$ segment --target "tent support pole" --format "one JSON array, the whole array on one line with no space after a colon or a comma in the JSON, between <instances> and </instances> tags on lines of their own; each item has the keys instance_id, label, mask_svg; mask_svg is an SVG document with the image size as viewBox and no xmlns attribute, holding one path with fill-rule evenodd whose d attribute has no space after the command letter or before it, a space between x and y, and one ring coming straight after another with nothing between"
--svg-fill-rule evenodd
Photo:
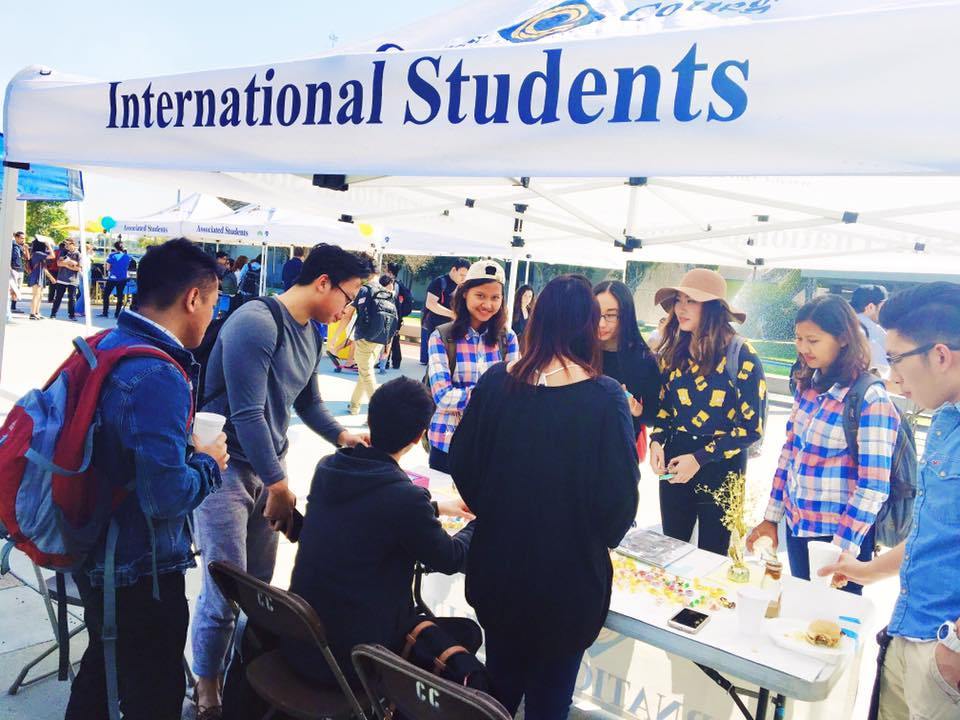
<instances>
[{"instance_id":1,"label":"tent support pole","mask_svg":"<svg viewBox=\"0 0 960 720\"><path fill-rule=\"evenodd\" d=\"M561 198L555 193L540 189L537 185L531 183L527 187L528 191L539 197L544 199L573 217L598 231L612 240L620 240L620 235L592 217Z\"/></svg>"},{"instance_id":2,"label":"tent support pole","mask_svg":"<svg viewBox=\"0 0 960 720\"><path fill-rule=\"evenodd\" d=\"M524 280L524 284L529 284L530 270L530 261L529 257L526 261L525 273Z\"/></svg>"},{"instance_id":3,"label":"tent support pole","mask_svg":"<svg viewBox=\"0 0 960 720\"><path fill-rule=\"evenodd\" d=\"M3 173L4 184L2 198L0 202L0 233L3 239L0 245L0 293L5 304L4 312L0 313L0 380L2 380L2 368L4 356L6 330L10 296L10 269L11 253L5 243L12 242L14 232L21 229L25 230L25 223L26 203L17 200L19 173L18 168L3 166Z\"/></svg>"},{"instance_id":4,"label":"tent support pole","mask_svg":"<svg viewBox=\"0 0 960 720\"><path fill-rule=\"evenodd\" d=\"M81 280L83 284L83 288L82 297L84 305L84 322L85 326L88 330L92 329L92 308L90 304L91 259L87 253L85 238L85 219L83 201L79 200L77 203L77 207L79 234L79 244L81 275Z\"/></svg>"},{"instance_id":5,"label":"tent support pole","mask_svg":"<svg viewBox=\"0 0 960 720\"><path fill-rule=\"evenodd\" d=\"M507 299L507 326L511 328L513 319L512 315L517 288L518 274L518 259L515 254L509 261L509 283Z\"/></svg>"},{"instance_id":6,"label":"tent support pole","mask_svg":"<svg viewBox=\"0 0 960 720\"><path fill-rule=\"evenodd\" d=\"M266 296L268 265L268 247L266 243L262 243L261 260L261 270L259 292L260 296Z\"/></svg>"}]
</instances>

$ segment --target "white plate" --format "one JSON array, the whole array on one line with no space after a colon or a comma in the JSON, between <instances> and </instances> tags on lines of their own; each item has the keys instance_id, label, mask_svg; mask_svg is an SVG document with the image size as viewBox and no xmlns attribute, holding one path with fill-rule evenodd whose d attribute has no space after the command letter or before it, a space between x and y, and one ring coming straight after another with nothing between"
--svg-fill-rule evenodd
<instances>
[{"instance_id":1,"label":"white plate","mask_svg":"<svg viewBox=\"0 0 960 720\"><path fill-rule=\"evenodd\" d=\"M846 655L853 652L855 645L853 639L843 634L837 648L830 648L812 645L805 638L806 631L809 625L809 621L787 618L775 618L767 621L766 626L767 631L775 644L784 649L816 658L828 663L835 664Z\"/></svg>"}]
</instances>

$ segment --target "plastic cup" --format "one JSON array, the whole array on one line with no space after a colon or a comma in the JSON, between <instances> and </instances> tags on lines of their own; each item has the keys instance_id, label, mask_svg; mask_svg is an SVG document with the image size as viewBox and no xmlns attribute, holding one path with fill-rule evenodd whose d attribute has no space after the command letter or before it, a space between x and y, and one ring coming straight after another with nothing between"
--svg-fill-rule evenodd
<instances>
[{"instance_id":1,"label":"plastic cup","mask_svg":"<svg viewBox=\"0 0 960 720\"><path fill-rule=\"evenodd\" d=\"M755 635L762 633L763 624L772 595L768 590L755 587L745 587L738 590L737 603L737 611L741 633Z\"/></svg>"},{"instance_id":2,"label":"plastic cup","mask_svg":"<svg viewBox=\"0 0 960 720\"><path fill-rule=\"evenodd\" d=\"M820 569L833 564L837 562L842 552L842 548L832 543L823 541L814 541L807 544L808 548L810 575L810 581L824 585L830 585L833 577L829 575L821 578L818 573Z\"/></svg>"},{"instance_id":3,"label":"plastic cup","mask_svg":"<svg viewBox=\"0 0 960 720\"><path fill-rule=\"evenodd\" d=\"M198 445L202 447L207 446L213 443L222 431L226 421L225 416L219 414L207 412L196 412L194 422L194 434L196 437Z\"/></svg>"}]
</instances>

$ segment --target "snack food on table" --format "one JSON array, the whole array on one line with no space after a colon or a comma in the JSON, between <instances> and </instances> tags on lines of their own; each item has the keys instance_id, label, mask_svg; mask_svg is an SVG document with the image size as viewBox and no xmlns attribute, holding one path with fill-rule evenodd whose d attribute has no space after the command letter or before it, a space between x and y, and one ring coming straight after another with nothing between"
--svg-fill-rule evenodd
<instances>
[{"instance_id":1,"label":"snack food on table","mask_svg":"<svg viewBox=\"0 0 960 720\"><path fill-rule=\"evenodd\" d=\"M841 628L837 623L826 620L814 620L808 627L805 637L810 644L830 648L834 648L838 646L840 642L842 634Z\"/></svg>"}]
</instances>

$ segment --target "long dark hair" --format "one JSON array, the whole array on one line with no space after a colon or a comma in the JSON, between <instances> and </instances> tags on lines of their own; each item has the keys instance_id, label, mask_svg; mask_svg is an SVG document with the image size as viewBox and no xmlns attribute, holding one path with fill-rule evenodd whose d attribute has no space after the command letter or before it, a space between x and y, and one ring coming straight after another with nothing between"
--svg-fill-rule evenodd
<instances>
[{"instance_id":1,"label":"long dark hair","mask_svg":"<svg viewBox=\"0 0 960 720\"><path fill-rule=\"evenodd\" d=\"M598 304L592 292L589 280L581 275L563 275L550 281L540 294L526 330L526 346L524 355L509 371L517 381L531 385L535 383L535 375L554 358L575 363L591 377L601 375L601 355L597 331L600 313Z\"/></svg>"},{"instance_id":2,"label":"long dark hair","mask_svg":"<svg viewBox=\"0 0 960 720\"><path fill-rule=\"evenodd\" d=\"M525 284L517 289L514 302L513 311L513 315L512 315L514 322L521 317L522 309L522 299L525 293L528 292L534 293L534 289L530 284ZM532 312L534 302L532 298L530 310Z\"/></svg>"},{"instance_id":3,"label":"long dark hair","mask_svg":"<svg viewBox=\"0 0 960 720\"><path fill-rule=\"evenodd\" d=\"M454 293L452 301L452 309L455 315L451 332L451 336L455 340L464 339L471 324L471 317L467 306L466 297L469 290L482 285L493 283L500 285L502 293L503 287L497 280L489 278L479 278L467 281L459 285ZM489 347L498 345L505 331L507 315L505 302L501 301L501 306L499 310L493 317L480 327L478 331L483 337L484 343Z\"/></svg>"},{"instance_id":4,"label":"long dark hair","mask_svg":"<svg viewBox=\"0 0 960 720\"><path fill-rule=\"evenodd\" d=\"M663 333L663 340L659 348L659 353L664 367L671 371L678 370L687 359L691 360L700 366L700 375L705 376L714 372L724 358L729 344L736 334L730 323L732 316L726 306L720 300L712 300L701 303L700 325L696 333L681 331L675 310L675 304L670 308L669 319ZM693 344L693 335L696 334L697 342Z\"/></svg>"},{"instance_id":5,"label":"long dark hair","mask_svg":"<svg viewBox=\"0 0 960 720\"><path fill-rule=\"evenodd\" d=\"M630 357L653 358L653 354L640 332L633 295L623 282L609 279L594 286L593 293L595 298L607 292L614 297L617 302L619 310L619 320L618 353L621 367L626 367L625 363L630 362Z\"/></svg>"},{"instance_id":6,"label":"long dark hair","mask_svg":"<svg viewBox=\"0 0 960 720\"><path fill-rule=\"evenodd\" d=\"M236 258L234 266L234 272L241 270L248 262L248 257L244 255L241 255Z\"/></svg>"},{"instance_id":7,"label":"long dark hair","mask_svg":"<svg viewBox=\"0 0 960 720\"><path fill-rule=\"evenodd\" d=\"M815 370L807 365L803 357L799 357L799 366L794 375L799 390L804 391L814 386L822 392L836 383L846 386L852 385L861 375L869 370L871 357L869 342L851 305L839 295L826 295L814 299L799 309L795 323L811 322L830 335L842 346L837 357L826 372L821 371L815 378Z\"/></svg>"}]
</instances>

